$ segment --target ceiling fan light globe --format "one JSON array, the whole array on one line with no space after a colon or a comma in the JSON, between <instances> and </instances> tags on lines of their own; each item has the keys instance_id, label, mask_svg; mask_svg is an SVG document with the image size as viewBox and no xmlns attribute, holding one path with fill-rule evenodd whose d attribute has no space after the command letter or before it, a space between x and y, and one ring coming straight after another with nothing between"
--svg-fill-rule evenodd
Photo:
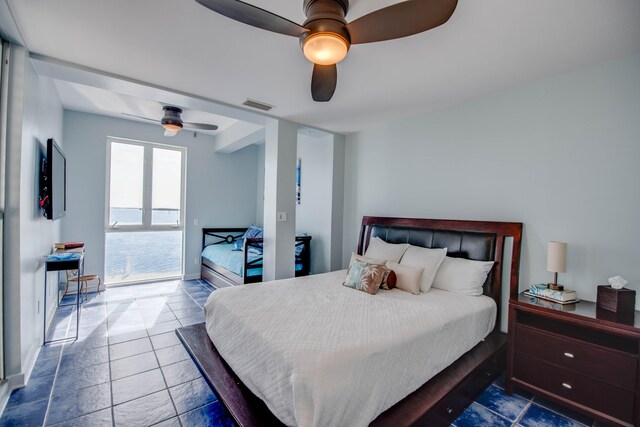
<instances>
[{"instance_id":1,"label":"ceiling fan light globe","mask_svg":"<svg viewBox=\"0 0 640 427\"><path fill-rule=\"evenodd\" d=\"M162 123L163 128L167 131L170 132L177 132L181 130L182 129L182 125L179 123Z\"/></svg>"},{"instance_id":2,"label":"ceiling fan light globe","mask_svg":"<svg viewBox=\"0 0 640 427\"><path fill-rule=\"evenodd\" d=\"M332 65L337 63L345 58L349 49L349 44L343 37L335 33L326 32L322 32L311 35L304 41L303 48L303 52L306 58L312 62L319 65Z\"/></svg>"}]
</instances>

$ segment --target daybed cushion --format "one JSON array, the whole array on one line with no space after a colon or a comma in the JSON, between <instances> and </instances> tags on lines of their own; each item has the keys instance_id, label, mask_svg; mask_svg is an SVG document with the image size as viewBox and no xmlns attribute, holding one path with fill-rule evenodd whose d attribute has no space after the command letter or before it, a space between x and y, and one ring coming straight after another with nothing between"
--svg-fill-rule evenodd
<instances>
[{"instance_id":1,"label":"daybed cushion","mask_svg":"<svg viewBox=\"0 0 640 427\"><path fill-rule=\"evenodd\" d=\"M202 251L201 256L241 277L243 276L243 251L234 251L234 243L220 243L206 246ZM262 257L262 251L251 247L248 253L248 261L250 262ZM262 268L253 268L248 271L247 277L258 276L262 274ZM296 263L295 268L297 272L303 269L303 263Z\"/></svg>"},{"instance_id":2,"label":"daybed cushion","mask_svg":"<svg viewBox=\"0 0 640 427\"><path fill-rule=\"evenodd\" d=\"M375 297L341 286L347 270L334 272L253 285L221 289L212 293L205 306L207 332L220 354L247 387L284 423L291 426L366 426L381 413L415 390L480 342L495 327L496 303L489 297L470 297L434 289L425 294L413 295L396 289L377 293Z\"/></svg>"},{"instance_id":3,"label":"daybed cushion","mask_svg":"<svg viewBox=\"0 0 640 427\"><path fill-rule=\"evenodd\" d=\"M245 238L261 238L263 235L263 231L262 227L255 225L251 225L245 232L242 237L236 240L234 244L235 248L233 250L240 251L243 249Z\"/></svg>"}]
</instances>

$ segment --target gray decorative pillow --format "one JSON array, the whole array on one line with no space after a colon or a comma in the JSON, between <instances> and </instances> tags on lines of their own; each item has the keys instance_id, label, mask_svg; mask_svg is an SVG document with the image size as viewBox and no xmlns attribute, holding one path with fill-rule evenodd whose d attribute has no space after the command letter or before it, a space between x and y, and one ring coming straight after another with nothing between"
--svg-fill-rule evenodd
<instances>
[{"instance_id":1,"label":"gray decorative pillow","mask_svg":"<svg viewBox=\"0 0 640 427\"><path fill-rule=\"evenodd\" d=\"M354 262L350 265L345 282L343 284L344 286L366 292L372 295L376 294L382 283L385 267L380 265L372 264L360 261L354 260Z\"/></svg>"}]
</instances>

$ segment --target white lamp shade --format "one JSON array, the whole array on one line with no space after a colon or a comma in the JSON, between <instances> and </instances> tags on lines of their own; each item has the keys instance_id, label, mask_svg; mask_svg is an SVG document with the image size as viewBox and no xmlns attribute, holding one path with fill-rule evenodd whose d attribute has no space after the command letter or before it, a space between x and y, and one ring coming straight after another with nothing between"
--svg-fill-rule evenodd
<instances>
[{"instance_id":1,"label":"white lamp shade","mask_svg":"<svg viewBox=\"0 0 640 427\"><path fill-rule=\"evenodd\" d=\"M566 272L566 263L567 247L567 243L561 242L549 241L547 249L547 271L557 273L562 273Z\"/></svg>"}]
</instances>

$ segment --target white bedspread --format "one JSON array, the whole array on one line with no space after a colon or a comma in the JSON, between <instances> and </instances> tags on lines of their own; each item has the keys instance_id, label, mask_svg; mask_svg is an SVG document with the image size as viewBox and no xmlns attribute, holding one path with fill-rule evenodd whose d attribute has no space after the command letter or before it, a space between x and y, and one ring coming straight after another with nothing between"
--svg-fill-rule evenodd
<instances>
[{"instance_id":1,"label":"white bedspread","mask_svg":"<svg viewBox=\"0 0 640 427\"><path fill-rule=\"evenodd\" d=\"M476 345L493 329L496 313L495 301L487 297L464 296L436 289L417 296L399 290L381 291L375 296L342 286L347 270L273 282L220 289L212 293L205 306L207 332L220 354L249 389L266 403L270 410L284 423L291 426L366 426L381 413L416 389Z\"/></svg>"}]
</instances>

